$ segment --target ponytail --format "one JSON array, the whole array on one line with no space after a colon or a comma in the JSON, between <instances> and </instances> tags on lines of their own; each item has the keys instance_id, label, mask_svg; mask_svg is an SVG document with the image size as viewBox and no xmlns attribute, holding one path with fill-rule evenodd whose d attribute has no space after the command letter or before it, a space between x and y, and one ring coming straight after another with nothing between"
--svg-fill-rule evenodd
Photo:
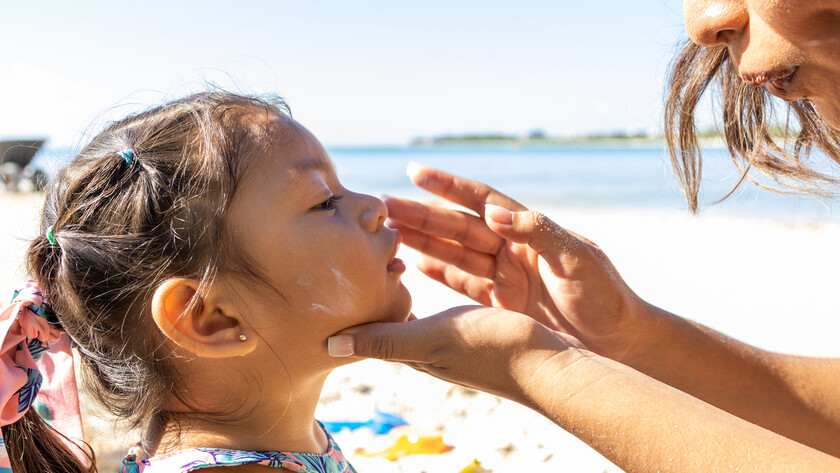
<instances>
[{"instance_id":1,"label":"ponytail","mask_svg":"<svg viewBox=\"0 0 840 473\"><path fill-rule=\"evenodd\" d=\"M82 428L69 335L49 321L53 318L36 281L29 281L23 288L15 292L11 303L0 310L0 418L3 436L0 440L0 471L18 473L96 472L93 453L88 454L74 439L82 439ZM44 422L37 410L40 406L56 428ZM90 461L90 466L86 466L85 457Z\"/></svg>"},{"instance_id":2,"label":"ponytail","mask_svg":"<svg viewBox=\"0 0 840 473\"><path fill-rule=\"evenodd\" d=\"M47 424L34 409L30 409L18 421L2 427L3 438L13 473L96 473L95 454L86 442L83 448ZM88 467L81 461L79 454L88 459Z\"/></svg>"}]
</instances>

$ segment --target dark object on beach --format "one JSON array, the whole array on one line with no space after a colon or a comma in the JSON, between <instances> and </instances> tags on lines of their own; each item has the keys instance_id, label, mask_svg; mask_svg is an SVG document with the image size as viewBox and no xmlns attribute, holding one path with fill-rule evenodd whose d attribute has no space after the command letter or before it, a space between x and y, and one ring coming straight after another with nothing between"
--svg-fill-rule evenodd
<instances>
[{"instance_id":1,"label":"dark object on beach","mask_svg":"<svg viewBox=\"0 0 840 473\"><path fill-rule=\"evenodd\" d=\"M25 168L46 140L44 139L37 140L16 140L0 141L0 163L14 162L21 168Z\"/></svg>"},{"instance_id":2,"label":"dark object on beach","mask_svg":"<svg viewBox=\"0 0 840 473\"><path fill-rule=\"evenodd\" d=\"M0 185L7 190L39 191L43 189L46 184L46 176L42 171L33 169L27 166L46 140L42 139L35 140L14 140L0 141Z\"/></svg>"}]
</instances>

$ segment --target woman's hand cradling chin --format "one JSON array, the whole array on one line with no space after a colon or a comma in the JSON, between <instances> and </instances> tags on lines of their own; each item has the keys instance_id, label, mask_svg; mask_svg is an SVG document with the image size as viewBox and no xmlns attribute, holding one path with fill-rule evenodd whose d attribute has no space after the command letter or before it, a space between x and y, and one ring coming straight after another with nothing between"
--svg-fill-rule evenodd
<instances>
[{"instance_id":1,"label":"woman's hand cradling chin","mask_svg":"<svg viewBox=\"0 0 840 473\"><path fill-rule=\"evenodd\" d=\"M555 374L541 372L551 362L552 370L556 371L556 367L570 365L582 356L583 345L571 336L552 330L524 315L504 310L478 306L464 306L450 309L432 316L400 323L373 323L349 328L330 338L329 343L330 354L334 356L357 356L400 362L438 378L501 396L522 403L528 403L530 396L528 388Z\"/></svg>"}]
</instances>

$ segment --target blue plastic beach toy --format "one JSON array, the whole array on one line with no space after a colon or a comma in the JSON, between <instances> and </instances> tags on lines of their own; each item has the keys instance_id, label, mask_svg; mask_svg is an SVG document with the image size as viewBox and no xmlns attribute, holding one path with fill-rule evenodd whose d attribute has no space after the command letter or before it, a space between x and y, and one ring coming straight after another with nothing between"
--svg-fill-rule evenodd
<instances>
[{"instance_id":1,"label":"blue plastic beach toy","mask_svg":"<svg viewBox=\"0 0 840 473\"><path fill-rule=\"evenodd\" d=\"M385 434L389 432L395 427L409 425L406 421L397 415L385 413L380 411L376 411L372 419L362 422L345 422L341 421L337 422L322 422L326 430L331 433L336 433L344 429L348 429L352 431L362 428L367 428L376 434Z\"/></svg>"}]
</instances>

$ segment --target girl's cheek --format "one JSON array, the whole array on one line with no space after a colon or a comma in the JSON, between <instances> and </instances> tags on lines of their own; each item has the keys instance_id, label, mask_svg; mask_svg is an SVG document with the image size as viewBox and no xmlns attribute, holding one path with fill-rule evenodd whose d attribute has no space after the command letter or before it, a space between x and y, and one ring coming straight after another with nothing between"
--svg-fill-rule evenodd
<instances>
[{"instance_id":1,"label":"girl's cheek","mask_svg":"<svg viewBox=\"0 0 840 473\"><path fill-rule=\"evenodd\" d=\"M330 303L326 305L332 309L331 314L340 316L351 314L358 305L362 292L359 287L344 274L339 268L331 267L330 269L333 279L335 289L330 300Z\"/></svg>"},{"instance_id":2,"label":"girl's cheek","mask_svg":"<svg viewBox=\"0 0 840 473\"><path fill-rule=\"evenodd\" d=\"M334 309L318 303L312 302L306 310L307 313L315 315L320 314L334 315L335 312Z\"/></svg>"},{"instance_id":3,"label":"girl's cheek","mask_svg":"<svg viewBox=\"0 0 840 473\"><path fill-rule=\"evenodd\" d=\"M325 274L320 274L317 278L305 275L298 275L296 282L296 291L299 295L300 299L298 306L303 315L309 316L320 315L339 317L355 313L361 299L362 290L339 269L331 266Z\"/></svg>"}]
</instances>

